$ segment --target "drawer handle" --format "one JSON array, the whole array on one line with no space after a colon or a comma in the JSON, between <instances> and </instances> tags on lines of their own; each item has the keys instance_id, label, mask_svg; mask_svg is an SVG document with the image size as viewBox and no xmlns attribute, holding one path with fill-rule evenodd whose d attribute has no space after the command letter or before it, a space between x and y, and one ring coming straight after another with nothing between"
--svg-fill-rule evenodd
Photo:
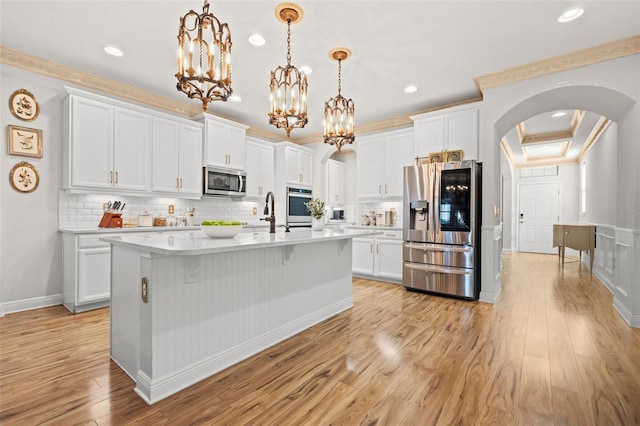
<instances>
[{"instance_id":1,"label":"drawer handle","mask_svg":"<svg viewBox=\"0 0 640 426\"><path fill-rule=\"evenodd\" d=\"M427 251L431 251L454 252L458 252L467 253L472 251L472 248L462 247L450 247L452 246L444 247L436 246L432 245L428 245L416 244L406 243L405 245L407 248L416 249Z\"/></svg>"},{"instance_id":2,"label":"drawer handle","mask_svg":"<svg viewBox=\"0 0 640 426\"><path fill-rule=\"evenodd\" d=\"M463 275L467 275L471 274L472 270L459 269L455 269L430 265L425 265L409 264L405 263L405 266L411 269L419 270L427 272L445 273L450 274Z\"/></svg>"}]
</instances>

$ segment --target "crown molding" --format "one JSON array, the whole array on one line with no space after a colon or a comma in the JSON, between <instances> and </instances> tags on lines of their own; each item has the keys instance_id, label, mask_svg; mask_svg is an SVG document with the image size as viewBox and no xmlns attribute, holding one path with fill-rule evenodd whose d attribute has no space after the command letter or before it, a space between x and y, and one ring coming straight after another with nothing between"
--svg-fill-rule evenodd
<instances>
[{"instance_id":1,"label":"crown molding","mask_svg":"<svg viewBox=\"0 0 640 426\"><path fill-rule=\"evenodd\" d=\"M577 157L578 162L582 162L588 152L606 129L612 121L604 117L601 118L588 137Z\"/></svg>"},{"instance_id":2,"label":"crown molding","mask_svg":"<svg viewBox=\"0 0 640 426\"><path fill-rule=\"evenodd\" d=\"M562 55L543 60L530 63L483 76L474 79L476 86L481 93L488 88L492 88L525 80L606 61L622 57L640 53L640 34L584 49L566 55Z\"/></svg>"}]
</instances>

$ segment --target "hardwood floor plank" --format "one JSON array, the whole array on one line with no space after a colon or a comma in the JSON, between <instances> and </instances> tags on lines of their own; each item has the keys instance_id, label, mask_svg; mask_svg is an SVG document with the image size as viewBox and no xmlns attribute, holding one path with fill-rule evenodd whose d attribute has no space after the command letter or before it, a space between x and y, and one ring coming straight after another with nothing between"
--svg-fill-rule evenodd
<instances>
[{"instance_id":1,"label":"hardwood floor plank","mask_svg":"<svg viewBox=\"0 0 640 426\"><path fill-rule=\"evenodd\" d=\"M556 256L517 253L503 257L502 293L494 305L407 291L400 286L357 278L353 280L354 307L149 407L132 391L136 383L109 358L109 309L104 309L73 315L60 306L10 314L0 319L0 424L5 425L57 424L116 425L128 424L303 425L427 425L452 424L500 425L529 424L640 425L640 330L628 327L612 306L612 294L576 262L559 269Z\"/></svg>"}]
</instances>

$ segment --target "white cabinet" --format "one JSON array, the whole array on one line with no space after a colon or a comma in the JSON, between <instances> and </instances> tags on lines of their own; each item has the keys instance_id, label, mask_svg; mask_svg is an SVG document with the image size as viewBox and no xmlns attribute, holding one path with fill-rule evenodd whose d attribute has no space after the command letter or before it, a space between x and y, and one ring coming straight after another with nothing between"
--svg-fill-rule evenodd
<instances>
[{"instance_id":1,"label":"white cabinet","mask_svg":"<svg viewBox=\"0 0 640 426\"><path fill-rule=\"evenodd\" d=\"M241 170L245 170L245 152L246 148L245 141L247 127L238 123L218 117L212 116L207 114L203 114L201 119L204 124L204 165L215 166Z\"/></svg>"},{"instance_id":2,"label":"white cabinet","mask_svg":"<svg viewBox=\"0 0 640 426\"><path fill-rule=\"evenodd\" d=\"M101 234L86 234L80 235L64 234L63 239L63 304L72 312L80 312L109 305L111 273L110 268L110 245L99 240Z\"/></svg>"},{"instance_id":3,"label":"white cabinet","mask_svg":"<svg viewBox=\"0 0 640 426\"><path fill-rule=\"evenodd\" d=\"M479 120L480 106L475 103L454 108L417 115L411 117L414 121L414 134L415 156L420 157L427 157L431 153L443 151L463 150L463 159L477 159L479 142Z\"/></svg>"},{"instance_id":4,"label":"white cabinet","mask_svg":"<svg viewBox=\"0 0 640 426\"><path fill-rule=\"evenodd\" d=\"M311 187L313 183L313 172L314 150L288 142L282 142L274 145L275 149L275 184L277 191L285 190L286 186Z\"/></svg>"},{"instance_id":5,"label":"white cabinet","mask_svg":"<svg viewBox=\"0 0 640 426\"><path fill-rule=\"evenodd\" d=\"M285 149L285 157L286 177L287 183L309 186L312 186L312 170L313 156L310 152L288 146Z\"/></svg>"},{"instance_id":6,"label":"white cabinet","mask_svg":"<svg viewBox=\"0 0 640 426\"><path fill-rule=\"evenodd\" d=\"M154 117L152 125L153 142L152 147L152 191L157 192L190 195L200 198L202 191L202 129L201 125L180 120L173 120Z\"/></svg>"},{"instance_id":7,"label":"white cabinet","mask_svg":"<svg viewBox=\"0 0 640 426\"><path fill-rule=\"evenodd\" d=\"M274 166L274 148L271 143L263 142L249 138L246 139L246 162L247 184L247 197L259 197L263 198L269 191L274 191L274 181L275 177Z\"/></svg>"},{"instance_id":8,"label":"white cabinet","mask_svg":"<svg viewBox=\"0 0 640 426\"><path fill-rule=\"evenodd\" d=\"M373 277L392 282L400 283L402 279L402 231L398 230L385 230L383 234L373 237L353 238L352 272L357 275Z\"/></svg>"},{"instance_id":9,"label":"white cabinet","mask_svg":"<svg viewBox=\"0 0 640 426\"><path fill-rule=\"evenodd\" d=\"M413 151L413 132L409 130L381 133L376 135L361 137L357 143L357 199L397 199L403 197L403 167L414 164Z\"/></svg>"},{"instance_id":10,"label":"white cabinet","mask_svg":"<svg viewBox=\"0 0 640 426\"><path fill-rule=\"evenodd\" d=\"M326 192L326 202L328 206L340 206L344 205L345 191L345 164L339 161L328 159L326 166L326 180L325 184Z\"/></svg>"},{"instance_id":11,"label":"white cabinet","mask_svg":"<svg viewBox=\"0 0 640 426\"><path fill-rule=\"evenodd\" d=\"M64 188L116 189L122 191L145 192L150 189L149 170L150 118L147 114L107 103L103 101L70 94L65 100L65 109L66 123L64 127Z\"/></svg>"}]
</instances>

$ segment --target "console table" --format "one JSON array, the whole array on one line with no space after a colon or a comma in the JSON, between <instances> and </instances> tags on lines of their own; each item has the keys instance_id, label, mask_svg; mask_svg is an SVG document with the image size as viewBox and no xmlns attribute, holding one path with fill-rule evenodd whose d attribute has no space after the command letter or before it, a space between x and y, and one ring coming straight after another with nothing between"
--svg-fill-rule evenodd
<instances>
[{"instance_id":1,"label":"console table","mask_svg":"<svg viewBox=\"0 0 640 426\"><path fill-rule=\"evenodd\" d=\"M558 247L558 256L561 257L562 266L564 268L565 246L579 251L581 259L582 251L589 250L590 256L590 271L593 272L593 265L595 245L595 235L596 229L595 225L577 224L553 224L553 247Z\"/></svg>"}]
</instances>

